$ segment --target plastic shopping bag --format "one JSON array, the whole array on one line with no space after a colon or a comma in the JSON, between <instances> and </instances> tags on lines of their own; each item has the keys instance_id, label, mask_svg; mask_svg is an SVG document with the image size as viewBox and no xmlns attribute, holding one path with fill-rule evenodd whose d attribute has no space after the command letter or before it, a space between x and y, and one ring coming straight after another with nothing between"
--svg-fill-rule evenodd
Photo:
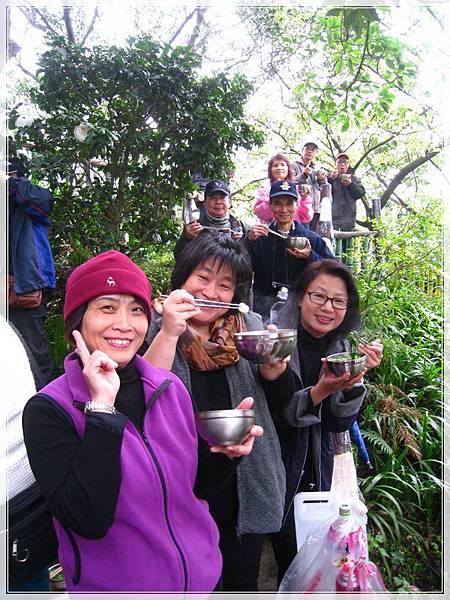
<instances>
[{"instance_id":1,"label":"plastic shopping bag","mask_svg":"<svg viewBox=\"0 0 450 600\"><path fill-rule=\"evenodd\" d=\"M279 588L279 592L296 591L312 592L319 591L336 591L336 580L342 565L349 557L349 553L361 540L365 539L365 534L357 518L354 517L349 506L344 505L339 508L339 517L326 520L310 533L288 569ZM357 553L353 552L352 557Z\"/></svg>"}]
</instances>

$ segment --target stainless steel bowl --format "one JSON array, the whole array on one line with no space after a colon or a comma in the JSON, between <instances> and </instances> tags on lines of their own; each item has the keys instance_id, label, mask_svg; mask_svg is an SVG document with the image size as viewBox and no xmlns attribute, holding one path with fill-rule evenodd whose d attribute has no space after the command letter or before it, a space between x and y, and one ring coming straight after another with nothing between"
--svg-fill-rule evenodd
<instances>
[{"instance_id":1,"label":"stainless steel bowl","mask_svg":"<svg viewBox=\"0 0 450 600\"><path fill-rule=\"evenodd\" d=\"M295 347L297 338L297 331L294 329L281 329L273 332L268 330L258 331L252 331L237 333L233 336L235 341L237 350L241 356L254 363L259 364L280 362L292 353Z\"/></svg>"},{"instance_id":2,"label":"stainless steel bowl","mask_svg":"<svg viewBox=\"0 0 450 600\"><path fill-rule=\"evenodd\" d=\"M204 440L211 444L216 445L226 446L240 443L247 437L248 433L255 422L256 415L254 409L225 409L223 410L205 411L196 413L196 425L198 433Z\"/></svg>"},{"instance_id":3,"label":"stainless steel bowl","mask_svg":"<svg viewBox=\"0 0 450 600\"><path fill-rule=\"evenodd\" d=\"M291 236L286 238L286 244L287 248L293 249L297 249L301 250L301 249L305 248L307 241L308 238L303 236Z\"/></svg>"},{"instance_id":4,"label":"stainless steel bowl","mask_svg":"<svg viewBox=\"0 0 450 600\"><path fill-rule=\"evenodd\" d=\"M351 352L342 352L340 353L333 354L326 357L326 361L331 371L336 377L340 377L345 373L349 372L352 378L359 374L364 369L366 362L366 355L361 355L356 358L352 358Z\"/></svg>"}]
</instances>

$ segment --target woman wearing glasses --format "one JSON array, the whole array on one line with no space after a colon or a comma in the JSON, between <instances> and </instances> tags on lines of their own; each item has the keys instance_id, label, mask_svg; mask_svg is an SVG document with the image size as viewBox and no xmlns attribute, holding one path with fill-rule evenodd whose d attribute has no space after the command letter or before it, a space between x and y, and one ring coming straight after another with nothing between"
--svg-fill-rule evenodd
<instances>
[{"instance_id":1,"label":"woman wearing glasses","mask_svg":"<svg viewBox=\"0 0 450 600\"><path fill-rule=\"evenodd\" d=\"M366 355L366 368L352 379L348 373L336 378L330 371L323 359L328 355L349 350L346 334L360 326L359 296L352 274L345 265L333 259L323 259L307 266L298 279L294 295L277 311L276 305L272 314L272 321L280 328L298 328L298 343L289 363L291 378L290 384L281 389L267 381L264 386L277 427L287 474L287 490L284 525L279 534L272 534L272 541L279 568L279 580L296 554L296 541L293 508L294 495L301 491L330 490L332 476L334 451L332 433L346 431L356 419L366 393L362 380L366 371L380 365L384 348L378 339L367 345L360 344L359 350Z\"/></svg>"}]
</instances>

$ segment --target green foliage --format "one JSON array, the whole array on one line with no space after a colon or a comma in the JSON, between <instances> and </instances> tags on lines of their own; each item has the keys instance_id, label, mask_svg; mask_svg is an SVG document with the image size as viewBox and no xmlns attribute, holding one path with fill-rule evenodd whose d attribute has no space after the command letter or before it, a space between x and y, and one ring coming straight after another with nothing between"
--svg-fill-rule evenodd
<instances>
[{"instance_id":1,"label":"green foliage","mask_svg":"<svg viewBox=\"0 0 450 600\"><path fill-rule=\"evenodd\" d=\"M374 466L374 472L361 480L361 487L368 509L372 551L383 564L383 573L390 589L403 590L414 584L424 590L439 589L441 520L440 515L443 490L442 462L443 397L442 392L443 362L443 311L442 294L443 280L440 211L431 204L419 215L409 214L396 223L378 227L382 235L376 241L376 251L358 276L364 314L364 338L381 338L385 347L383 363L370 374L369 395L363 410L360 426ZM430 572L417 565L433 564ZM396 548L396 561L393 561L392 548Z\"/></svg>"},{"instance_id":2,"label":"green foliage","mask_svg":"<svg viewBox=\"0 0 450 600\"><path fill-rule=\"evenodd\" d=\"M252 88L244 76L238 75L230 78L222 74L211 77L199 76L200 58L188 47L173 47L158 44L147 36L131 39L125 48L99 46L89 49L70 44L62 38L51 38L49 50L41 56L37 86L29 94L40 115L31 125L15 129L15 141L19 151L33 146L31 166L34 179L47 182L57 198L52 216L55 234L51 242L57 251L67 242L72 249L78 245L95 253L112 247L125 250L132 255L143 256L146 247L156 239L171 240L177 234L173 214L174 205L181 203L186 192L193 189L190 177L198 169L207 176L221 177L232 166L231 157L236 147L250 148L262 140L261 134L245 121L243 110ZM84 141L76 140L75 129L81 124L86 134ZM14 130L17 110L12 110L9 116L10 128ZM103 167L96 165L91 159L104 161Z\"/></svg>"},{"instance_id":3,"label":"green foliage","mask_svg":"<svg viewBox=\"0 0 450 600\"><path fill-rule=\"evenodd\" d=\"M140 261L139 265L144 271L150 280L152 287L152 294L154 298L161 294L166 294L170 292L170 278L175 262L173 252L173 243L160 251L151 250L147 252L146 256Z\"/></svg>"},{"instance_id":4,"label":"green foliage","mask_svg":"<svg viewBox=\"0 0 450 600\"><path fill-rule=\"evenodd\" d=\"M387 589L397 592L438 591L440 587L440 564L433 560L433 556L440 556L440 541L430 543L424 538L423 548L418 555L416 546L410 544L410 537L406 538L402 544L393 543L386 547L386 543L380 534L374 535L369 531L368 540L370 558L381 568Z\"/></svg>"},{"instance_id":5,"label":"green foliage","mask_svg":"<svg viewBox=\"0 0 450 600\"><path fill-rule=\"evenodd\" d=\"M382 122L393 109L397 89L408 91L417 74L417 68L413 63L405 58L406 48L402 43L385 33L384 28L375 9L358 9L340 8L331 10L323 14L319 13L312 19L310 35L315 45L322 44L325 48L320 71L311 68L303 73L301 82L296 89L296 96L302 111L306 108L304 103L313 101L315 111L313 117L315 121L330 131L346 131L353 126L360 127L365 122ZM312 61L314 55L310 49Z\"/></svg>"},{"instance_id":6,"label":"green foliage","mask_svg":"<svg viewBox=\"0 0 450 600\"><path fill-rule=\"evenodd\" d=\"M282 102L295 110L295 120L289 122L286 110L279 120L274 110L266 125L269 132L277 134L280 147L292 158L301 151L303 140L311 134L320 142L319 163L333 169L336 155L344 150L351 154L351 166L355 168L366 189L366 198L363 203L367 219L358 215L359 223L369 225L372 198L380 198L391 182L395 183L383 200L383 210L387 201L397 200L403 205L413 204L418 188L429 175L429 160L436 154L439 165L442 145L438 116L426 91L421 84L422 50L406 43L405 38L391 32L398 29L398 10L386 7L369 8L365 7L313 8L304 6L295 8L271 7L246 8L244 16L252 36L257 39L268 57L267 77L278 77L283 83ZM424 25L429 16L419 8L417 23L424 17ZM287 97L286 86L293 92ZM400 198L393 196L394 189ZM408 14L406 21L414 18Z\"/></svg>"},{"instance_id":7,"label":"green foliage","mask_svg":"<svg viewBox=\"0 0 450 600\"><path fill-rule=\"evenodd\" d=\"M56 377L63 373L63 366L64 360L69 350L69 346L64 337L64 323L62 313L54 312L46 319L45 326L46 333L54 363L54 373Z\"/></svg>"}]
</instances>

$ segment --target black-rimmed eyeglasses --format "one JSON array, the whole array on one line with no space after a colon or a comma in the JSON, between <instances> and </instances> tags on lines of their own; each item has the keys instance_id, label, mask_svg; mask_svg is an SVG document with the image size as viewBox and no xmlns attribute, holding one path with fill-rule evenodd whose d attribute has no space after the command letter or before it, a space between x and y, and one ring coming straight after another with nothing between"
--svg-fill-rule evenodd
<instances>
[{"instance_id":1,"label":"black-rimmed eyeglasses","mask_svg":"<svg viewBox=\"0 0 450 600\"><path fill-rule=\"evenodd\" d=\"M348 306L348 300L343 298L337 297L329 297L326 295L319 292L311 292L306 289L306 293L308 293L310 301L313 303L320 305L325 305L329 299L330 300L333 308L340 310L345 310Z\"/></svg>"}]
</instances>

